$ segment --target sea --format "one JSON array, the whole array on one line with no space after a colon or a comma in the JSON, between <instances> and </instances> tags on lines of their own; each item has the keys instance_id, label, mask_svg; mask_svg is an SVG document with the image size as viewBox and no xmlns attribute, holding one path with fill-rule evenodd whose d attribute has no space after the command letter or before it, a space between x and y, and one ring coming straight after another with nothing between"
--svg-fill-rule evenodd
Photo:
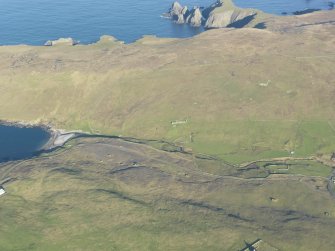
<instances>
[{"instance_id":1,"label":"sea","mask_svg":"<svg viewBox=\"0 0 335 251\"><path fill-rule=\"evenodd\" d=\"M0 45L15 45L19 44L40 45L44 44L48 40L53 40L63 37L71 37L79 41L83 44L88 44L96 42L103 35L111 35L122 41L129 43L135 41L145 35L155 35L159 37L169 37L180 38L191 37L204 31L203 27L195 28L185 25L178 25L162 17L162 14L168 11L173 1L169 0L73 0L0 0ZM280 15L284 13L290 14L295 11L307 9L327 9L331 8L331 4L330 0L234 0L235 4L240 7L246 7L257 8L267 12ZM216 0L180 0L181 5L187 5L190 9L194 6L204 7L208 6Z\"/></svg>"},{"instance_id":2,"label":"sea","mask_svg":"<svg viewBox=\"0 0 335 251\"><path fill-rule=\"evenodd\" d=\"M50 138L50 133L46 130L40 127L20 127L12 125L0 125L0 163L12 160L23 159L32 157L38 151L47 143Z\"/></svg>"}]
</instances>

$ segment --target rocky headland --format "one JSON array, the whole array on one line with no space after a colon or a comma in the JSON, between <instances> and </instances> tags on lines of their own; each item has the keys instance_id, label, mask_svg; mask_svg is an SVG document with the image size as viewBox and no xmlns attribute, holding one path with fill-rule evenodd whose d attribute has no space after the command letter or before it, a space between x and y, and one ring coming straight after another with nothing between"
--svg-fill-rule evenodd
<instances>
[{"instance_id":1,"label":"rocky headland","mask_svg":"<svg viewBox=\"0 0 335 251\"><path fill-rule=\"evenodd\" d=\"M178 24L189 24L195 27L203 26L207 29L218 28L235 27L239 28L247 25L254 19L258 16L262 17L265 15L261 11L253 9L242 9L235 6L231 0L219 0L208 7L203 7L195 6L190 11L187 6L183 6L178 2L174 2L171 7L168 13L165 14L165 16L169 17Z\"/></svg>"}]
</instances>

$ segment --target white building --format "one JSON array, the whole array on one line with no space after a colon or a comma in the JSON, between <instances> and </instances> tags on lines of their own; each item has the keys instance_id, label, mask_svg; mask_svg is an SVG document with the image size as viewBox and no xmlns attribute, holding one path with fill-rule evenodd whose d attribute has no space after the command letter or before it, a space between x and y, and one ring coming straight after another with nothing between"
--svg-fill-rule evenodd
<instances>
[{"instance_id":1,"label":"white building","mask_svg":"<svg viewBox=\"0 0 335 251\"><path fill-rule=\"evenodd\" d=\"M0 195L1 197L4 193L5 195L5 191L3 187L1 185L0 187Z\"/></svg>"}]
</instances>

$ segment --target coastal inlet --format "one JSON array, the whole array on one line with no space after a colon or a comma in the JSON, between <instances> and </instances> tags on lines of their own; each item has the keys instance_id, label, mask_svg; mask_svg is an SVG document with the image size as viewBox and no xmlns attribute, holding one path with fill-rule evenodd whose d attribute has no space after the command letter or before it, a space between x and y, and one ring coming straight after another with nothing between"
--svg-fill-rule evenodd
<instances>
[{"instance_id":1,"label":"coastal inlet","mask_svg":"<svg viewBox=\"0 0 335 251\"><path fill-rule=\"evenodd\" d=\"M5 162L15 160L25 159L30 158L41 152L41 151L54 149L63 145L69 140L74 137L81 133L79 132L64 132L66 131L52 129L48 127L42 126L36 126L14 123L0 122L0 162Z\"/></svg>"}]
</instances>

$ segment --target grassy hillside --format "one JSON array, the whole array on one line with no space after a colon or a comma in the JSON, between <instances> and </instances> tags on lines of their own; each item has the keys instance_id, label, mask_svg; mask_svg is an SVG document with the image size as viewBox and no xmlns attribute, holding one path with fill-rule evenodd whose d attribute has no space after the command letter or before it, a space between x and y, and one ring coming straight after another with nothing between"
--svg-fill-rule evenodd
<instances>
[{"instance_id":1,"label":"grassy hillside","mask_svg":"<svg viewBox=\"0 0 335 251\"><path fill-rule=\"evenodd\" d=\"M335 115L334 54L335 30L332 22L334 11L314 13L297 17L283 17L264 19L266 30L250 29L233 29L211 30L190 39L161 39L148 36L132 44L123 44L110 37L103 37L100 42L91 45L43 47L23 46L0 46L0 120L50 124L55 128L78 129L94 133L125 136L120 138L89 136L74 139L55 151L28 160L0 163L0 183L7 192L0 197L0 251L25 250L88 250L242 250L247 244L262 239L260 250L283 250L287 251L312 250L330 250L334 245L335 212L334 162L330 160L330 154L335 151Z\"/></svg>"},{"instance_id":2,"label":"grassy hillside","mask_svg":"<svg viewBox=\"0 0 335 251\"><path fill-rule=\"evenodd\" d=\"M299 26L299 22L306 23L306 17L287 17L287 24L298 24L285 33L253 29L233 29L211 30L191 39L160 39L148 36L128 46L106 37L97 44L71 47L65 46L48 47L8 46L0 47L0 118L4 120L51 123L55 127L69 129L81 129L85 131L152 139L165 139L198 152L214 155L236 163L272 157L323 155L327 156L335 150L335 122L334 49L335 33L332 25L321 25ZM311 21L322 20L322 13L310 14ZM285 19L279 18L281 26Z\"/></svg>"},{"instance_id":3,"label":"grassy hillside","mask_svg":"<svg viewBox=\"0 0 335 251\"><path fill-rule=\"evenodd\" d=\"M0 166L0 181L11 178L4 186L7 193L0 197L0 251L23 250L149 250L241 250L245 245L245 241L251 243L260 238L264 243L262 250L284 250L288 251L309 250L327 250L334 245L335 204L334 199L327 190L327 179L323 176L328 176L332 170L327 167L312 161L288 162L291 174L272 174L265 178L261 178L265 169L276 171L276 166L283 163L259 163L259 169L255 165L242 169L235 169L215 160L195 159L191 155L163 152L143 144L136 144L116 139L87 138L71 141L64 149L46 156L20 162L7 163Z\"/></svg>"}]
</instances>

